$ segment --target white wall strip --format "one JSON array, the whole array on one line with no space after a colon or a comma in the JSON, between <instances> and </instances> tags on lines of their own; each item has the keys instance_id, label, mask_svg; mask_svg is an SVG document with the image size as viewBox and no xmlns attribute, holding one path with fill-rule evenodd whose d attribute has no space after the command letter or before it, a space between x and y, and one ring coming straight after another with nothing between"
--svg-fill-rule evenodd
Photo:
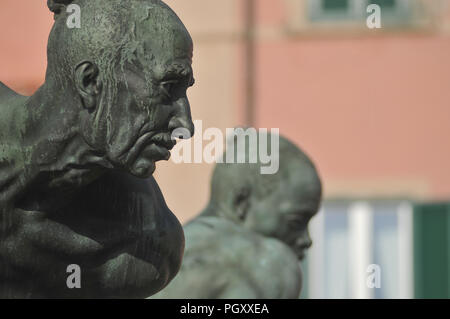
<instances>
[{"instance_id":1,"label":"white wall strip","mask_svg":"<svg viewBox=\"0 0 450 319\"><path fill-rule=\"evenodd\" d=\"M316 216L311 221L309 225L310 234L313 242L312 246L308 252L308 274L309 278L308 297L314 299L324 298L325 295L324 290L324 273L325 261L324 250L325 232L324 212L323 207Z\"/></svg>"},{"instance_id":2,"label":"white wall strip","mask_svg":"<svg viewBox=\"0 0 450 319\"><path fill-rule=\"evenodd\" d=\"M368 202L355 202L350 205L349 210L349 252L348 250L349 266L350 294L350 298L365 299L374 298L374 289L370 289L367 284L367 279L369 275L367 271L369 265L373 264L373 213L372 208Z\"/></svg>"},{"instance_id":3,"label":"white wall strip","mask_svg":"<svg viewBox=\"0 0 450 319\"><path fill-rule=\"evenodd\" d=\"M413 208L411 203L407 202L404 202L399 204L397 211L398 221L398 272L399 298L404 299L410 299L414 298L414 287L413 264L414 264L413 257Z\"/></svg>"}]
</instances>

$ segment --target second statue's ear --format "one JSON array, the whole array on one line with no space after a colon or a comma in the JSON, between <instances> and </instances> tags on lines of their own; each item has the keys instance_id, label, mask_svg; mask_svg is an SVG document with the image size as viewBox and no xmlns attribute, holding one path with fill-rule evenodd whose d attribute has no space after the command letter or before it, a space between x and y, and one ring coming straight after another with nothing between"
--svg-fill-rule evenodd
<instances>
[{"instance_id":1,"label":"second statue's ear","mask_svg":"<svg viewBox=\"0 0 450 319\"><path fill-rule=\"evenodd\" d=\"M91 111L95 109L99 100L99 96L101 91L101 82L99 78L99 70L96 64L89 61L84 61L77 65L75 69L75 84L78 92L80 96L84 107Z\"/></svg>"},{"instance_id":2,"label":"second statue's ear","mask_svg":"<svg viewBox=\"0 0 450 319\"><path fill-rule=\"evenodd\" d=\"M237 218L242 221L246 219L248 211L250 207L250 200L251 190L248 186L244 186L237 190L235 194L234 202L233 204L235 212L235 216L239 217Z\"/></svg>"}]
</instances>

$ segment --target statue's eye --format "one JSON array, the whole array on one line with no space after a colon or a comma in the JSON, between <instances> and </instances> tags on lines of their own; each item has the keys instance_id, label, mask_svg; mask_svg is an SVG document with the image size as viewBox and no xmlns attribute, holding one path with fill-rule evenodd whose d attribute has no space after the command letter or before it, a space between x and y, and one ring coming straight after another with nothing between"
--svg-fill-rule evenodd
<instances>
[{"instance_id":1,"label":"statue's eye","mask_svg":"<svg viewBox=\"0 0 450 319\"><path fill-rule=\"evenodd\" d=\"M292 216L288 217L288 221L290 228L294 229L298 229L303 227L308 224L308 219L304 217L302 217L306 214L304 213L300 214L296 214Z\"/></svg>"},{"instance_id":2,"label":"statue's eye","mask_svg":"<svg viewBox=\"0 0 450 319\"><path fill-rule=\"evenodd\" d=\"M164 94L168 97L172 97L178 81L174 80L170 80L172 81L167 81L161 82L161 89Z\"/></svg>"}]
</instances>

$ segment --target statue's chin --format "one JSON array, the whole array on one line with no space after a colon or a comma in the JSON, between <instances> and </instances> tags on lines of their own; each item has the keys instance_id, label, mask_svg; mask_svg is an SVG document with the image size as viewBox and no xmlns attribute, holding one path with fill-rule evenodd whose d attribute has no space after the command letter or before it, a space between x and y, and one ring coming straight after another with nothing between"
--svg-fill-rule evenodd
<instances>
[{"instance_id":1,"label":"statue's chin","mask_svg":"<svg viewBox=\"0 0 450 319\"><path fill-rule=\"evenodd\" d=\"M143 178L147 178L151 176L154 172L156 168L155 160L151 160L146 158L138 158L130 169L131 174L132 174L137 177Z\"/></svg>"},{"instance_id":2,"label":"statue's chin","mask_svg":"<svg viewBox=\"0 0 450 319\"><path fill-rule=\"evenodd\" d=\"M154 144L149 145L145 146L137 158L131 166L130 169L131 174L137 177L146 178L150 177L154 172L156 167L155 163L161 160L165 160L167 161L170 157L170 151L163 147Z\"/></svg>"}]
</instances>

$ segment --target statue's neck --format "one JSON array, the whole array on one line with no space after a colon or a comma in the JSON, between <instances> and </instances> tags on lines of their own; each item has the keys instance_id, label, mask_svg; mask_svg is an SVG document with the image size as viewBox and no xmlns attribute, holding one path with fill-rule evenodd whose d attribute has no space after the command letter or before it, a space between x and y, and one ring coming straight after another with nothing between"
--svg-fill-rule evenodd
<instances>
[{"instance_id":1,"label":"statue's neck","mask_svg":"<svg viewBox=\"0 0 450 319\"><path fill-rule=\"evenodd\" d=\"M102 173L103 158L97 155L84 141L78 131L78 114L76 105L71 105L76 99L58 90L51 90L44 86L22 104L16 106L14 110L6 113L14 115L12 128L14 137L6 138L10 142L9 159L0 165L0 183L8 186L5 193L0 194L0 200L24 198L30 203L41 199L45 201L46 194L55 196L55 192L76 188L89 183ZM33 206L31 203L24 206Z\"/></svg>"},{"instance_id":2,"label":"statue's neck","mask_svg":"<svg viewBox=\"0 0 450 319\"><path fill-rule=\"evenodd\" d=\"M215 217L228 220L234 223L237 221L232 218L233 214L227 206L220 204L212 202L209 202L209 203L205 209L201 212L200 217Z\"/></svg>"},{"instance_id":3,"label":"statue's neck","mask_svg":"<svg viewBox=\"0 0 450 319\"><path fill-rule=\"evenodd\" d=\"M21 147L26 148L29 164L33 168L30 170L49 171L59 171L72 162L79 162L81 156L88 151L88 146L84 142L80 136L78 126L79 118L76 105L71 105L75 99L67 92L62 92L55 89L51 89L44 85L32 96L27 101L23 106L25 117L24 122L18 125L16 129L21 131Z\"/></svg>"}]
</instances>

